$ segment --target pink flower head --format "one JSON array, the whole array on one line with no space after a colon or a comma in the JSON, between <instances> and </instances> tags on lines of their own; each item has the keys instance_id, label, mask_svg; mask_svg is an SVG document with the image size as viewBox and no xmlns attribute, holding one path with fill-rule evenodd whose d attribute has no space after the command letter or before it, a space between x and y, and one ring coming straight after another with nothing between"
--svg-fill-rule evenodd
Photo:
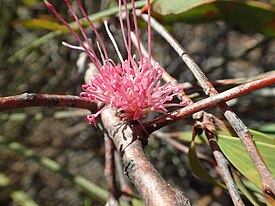
<instances>
[{"instance_id":1,"label":"pink flower head","mask_svg":"<svg viewBox=\"0 0 275 206\"><path fill-rule=\"evenodd\" d=\"M173 86L170 82L161 86L161 79L164 69L160 67L158 63L151 63L151 39L150 16L150 0L148 0L148 57L144 57L141 52L141 47L139 38L134 0L132 0L132 11L135 30L137 37L137 44L139 56L139 62L135 59L131 52L132 46L130 36L131 29L130 24L130 16L127 7L126 0L123 0L126 17L125 23L122 18L122 0L119 0L119 12L121 28L123 39L128 55L127 59L123 60L119 51L118 52L121 62L117 64L110 60L105 46L101 38L90 19L88 17L79 0L76 0L81 12L88 22L95 34L103 51L102 58L102 63L98 58L82 26L80 21L68 0L65 1L74 17L87 44L85 44L70 26L58 13L49 2L45 0L47 6L68 28L72 34L78 41L82 48L87 54L98 70L98 74L93 75L90 80L90 83L83 85L84 92L80 93L80 97L107 105L94 114L87 115L90 124L95 123L95 119L102 111L108 107L112 107L116 109L119 114L126 120L138 120L146 116L147 113L153 111L161 113L167 113L167 107L174 106L183 106L187 104L187 100L177 104L169 103L173 97L181 92L182 88L178 86ZM127 33L123 28L126 21ZM114 40L111 40L115 47L117 46ZM111 33L110 32L106 26L107 33Z\"/></svg>"}]
</instances>

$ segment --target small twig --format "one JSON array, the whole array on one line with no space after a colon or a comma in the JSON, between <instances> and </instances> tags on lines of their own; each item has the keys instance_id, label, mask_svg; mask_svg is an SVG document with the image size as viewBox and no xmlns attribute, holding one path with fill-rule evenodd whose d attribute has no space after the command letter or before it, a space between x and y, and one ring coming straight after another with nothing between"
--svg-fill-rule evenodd
<instances>
[{"instance_id":1,"label":"small twig","mask_svg":"<svg viewBox=\"0 0 275 206\"><path fill-rule=\"evenodd\" d=\"M228 162L221 151L216 141L215 134L214 136L215 128L215 124L211 122L212 116L211 114L204 114L202 120L201 125L205 132L205 134L207 138L211 148L213 152L214 157L218 165L221 170L221 174L220 174L226 185L234 205L239 206L244 206L244 204L241 198L234 181L229 169L228 164Z\"/></svg>"},{"instance_id":2,"label":"small twig","mask_svg":"<svg viewBox=\"0 0 275 206\"><path fill-rule=\"evenodd\" d=\"M152 132L170 124L170 123L175 122L193 114L199 111L216 106L219 102L225 102L236 98L244 95L248 93L267 86L275 83L275 72L271 75L264 76L256 80L240 85L218 94L204 99L182 108L174 111L170 113L159 118L153 120L144 124L148 132Z\"/></svg>"},{"instance_id":3,"label":"small twig","mask_svg":"<svg viewBox=\"0 0 275 206\"><path fill-rule=\"evenodd\" d=\"M145 154L143 149L144 143L147 140L142 133L133 126L126 123L121 120L115 115L114 111L110 109L105 109L107 110L103 111L101 116L102 122L106 130L113 141L117 149L120 153L123 164L123 168L124 172L134 184L139 193L144 201L145 205L155 206L164 205L168 206L181 205L190 205L188 199L177 189L173 188L168 184L165 181L159 174L150 162Z\"/></svg>"},{"instance_id":4,"label":"small twig","mask_svg":"<svg viewBox=\"0 0 275 206\"><path fill-rule=\"evenodd\" d=\"M236 186L230 172L228 168L228 161L227 161L222 153L219 148L213 133L210 132L206 130L205 132L206 136L207 137L211 148L212 148L214 157L220 169L222 170L220 174L222 175L222 178L224 181L230 194L232 200L235 206L244 206L244 204L240 196Z\"/></svg>"},{"instance_id":5,"label":"small twig","mask_svg":"<svg viewBox=\"0 0 275 206\"><path fill-rule=\"evenodd\" d=\"M107 203L106 202L105 206L119 206L118 196L118 192L116 184L115 167L115 156L114 158L115 147L112 141L106 132L105 134L104 132L105 150L105 174L107 181L108 192L109 192Z\"/></svg>"},{"instance_id":6,"label":"small twig","mask_svg":"<svg viewBox=\"0 0 275 206\"><path fill-rule=\"evenodd\" d=\"M214 135L216 132L216 124L212 121L214 118L214 116L203 111L200 112L193 115L193 119L196 120L196 121L193 128L193 139L197 133L200 133L203 129L213 153L213 155L215 159L220 170L220 175L224 181L227 187L227 189L233 202L235 206L244 206L244 204L239 193L235 184L232 176L229 169L228 162L221 151L217 143ZM215 119L217 119L216 116Z\"/></svg>"},{"instance_id":7,"label":"small twig","mask_svg":"<svg viewBox=\"0 0 275 206\"><path fill-rule=\"evenodd\" d=\"M222 86L233 85L237 85L245 82L245 79L243 78L238 78L236 79L223 79L217 80L210 82L215 86ZM195 82L194 83L192 82L185 82L178 84L181 85L184 90L191 89L197 89L201 88L199 84Z\"/></svg>"},{"instance_id":8,"label":"small twig","mask_svg":"<svg viewBox=\"0 0 275 206\"><path fill-rule=\"evenodd\" d=\"M254 143L252 138L252 134L251 134L246 126L238 117L228 106L225 102L219 102L218 106L237 134L240 138L243 144L248 152L256 167L262 179L262 189L265 196L269 199L273 199L275 196L275 180L273 179L271 174L263 160ZM211 83L209 81L203 72L190 56L188 55L186 51L168 31L161 25L157 21L152 18L151 21L151 25L158 33L162 35L180 56L185 63L192 72L202 87L206 95L214 96L218 94L218 93ZM141 15L146 22L147 15ZM275 83L274 81L271 83Z\"/></svg>"},{"instance_id":9,"label":"small twig","mask_svg":"<svg viewBox=\"0 0 275 206\"><path fill-rule=\"evenodd\" d=\"M98 109L97 105L93 102L85 100L82 99L77 96L69 95L63 95L45 94L25 93L23 94L14 96L4 97L0 98L0 112L13 109L30 107L35 106L57 107L70 107L88 109L91 111L96 112Z\"/></svg>"}]
</instances>

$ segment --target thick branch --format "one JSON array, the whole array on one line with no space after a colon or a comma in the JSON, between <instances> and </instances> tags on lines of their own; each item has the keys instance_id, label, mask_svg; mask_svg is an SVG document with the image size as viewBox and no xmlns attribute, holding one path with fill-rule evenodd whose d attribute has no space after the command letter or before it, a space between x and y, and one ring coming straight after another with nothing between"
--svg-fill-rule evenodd
<instances>
[{"instance_id":1,"label":"thick branch","mask_svg":"<svg viewBox=\"0 0 275 206\"><path fill-rule=\"evenodd\" d=\"M35 106L56 107L70 107L88 109L94 112L98 109L96 104L93 102L85 100L82 99L77 96L69 95L65 95L43 94L25 93L23 94L14 96L4 97L0 98L0 112L13 109L29 107Z\"/></svg>"},{"instance_id":2,"label":"thick branch","mask_svg":"<svg viewBox=\"0 0 275 206\"><path fill-rule=\"evenodd\" d=\"M143 149L144 143L143 141L146 140L143 134L132 126L122 121L117 117L111 109L106 109L102 114L102 122L109 135L113 140L117 149L120 153L123 164L123 168L124 172L134 184L139 193L144 201L145 205L155 206L164 205L168 206L181 205L190 205L188 199L177 189L173 188L168 184L165 181L159 174L150 162L145 154Z\"/></svg>"}]
</instances>

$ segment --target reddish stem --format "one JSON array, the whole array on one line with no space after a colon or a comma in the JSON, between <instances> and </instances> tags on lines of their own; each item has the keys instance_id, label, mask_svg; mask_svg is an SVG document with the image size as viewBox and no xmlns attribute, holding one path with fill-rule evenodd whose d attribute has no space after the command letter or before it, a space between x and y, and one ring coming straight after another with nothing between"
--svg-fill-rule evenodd
<instances>
[{"instance_id":1,"label":"reddish stem","mask_svg":"<svg viewBox=\"0 0 275 206\"><path fill-rule=\"evenodd\" d=\"M13 109L29 107L36 106L57 107L70 107L88 109L94 112L96 112L98 109L97 105L93 102L85 100L82 99L77 96L67 95L44 94L25 93L23 94L14 96L4 97L0 98L0 112Z\"/></svg>"},{"instance_id":2,"label":"reddish stem","mask_svg":"<svg viewBox=\"0 0 275 206\"><path fill-rule=\"evenodd\" d=\"M187 106L175 111L149 122L145 123L144 124L148 132L152 132L157 130L172 123L191 115L199 111L216 106L217 104L221 102L225 102L235 98L239 97L248 93L267 86L275 83L275 73L273 74L264 76L256 80L240 85L228 90L213 96L204 99Z\"/></svg>"}]
</instances>

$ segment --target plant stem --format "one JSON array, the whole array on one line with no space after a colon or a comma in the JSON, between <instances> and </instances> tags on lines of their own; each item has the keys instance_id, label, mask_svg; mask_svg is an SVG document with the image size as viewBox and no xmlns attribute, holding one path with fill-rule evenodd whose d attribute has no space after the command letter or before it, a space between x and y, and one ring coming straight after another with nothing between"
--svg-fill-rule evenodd
<instances>
[{"instance_id":1,"label":"plant stem","mask_svg":"<svg viewBox=\"0 0 275 206\"><path fill-rule=\"evenodd\" d=\"M109 192L108 198L107 202L105 206L119 206L118 199L118 191L116 185L115 166L115 158L114 154L115 150L115 147L112 141L106 132L104 132L105 150L105 174L107 181L108 192Z\"/></svg>"},{"instance_id":2,"label":"plant stem","mask_svg":"<svg viewBox=\"0 0 275 206\"><path fill-rule=\"evenodd\" d=\"M80 97L71 95L65 95L45 94L25 93L23 94L14 96L4 97L0 98L0 112L13 109L30 107L35 106L59 107L70 107L88 109L94 112L96 112L98 109L97 105L93 102L81 99Z\"/></svg>"}]
</instances>

